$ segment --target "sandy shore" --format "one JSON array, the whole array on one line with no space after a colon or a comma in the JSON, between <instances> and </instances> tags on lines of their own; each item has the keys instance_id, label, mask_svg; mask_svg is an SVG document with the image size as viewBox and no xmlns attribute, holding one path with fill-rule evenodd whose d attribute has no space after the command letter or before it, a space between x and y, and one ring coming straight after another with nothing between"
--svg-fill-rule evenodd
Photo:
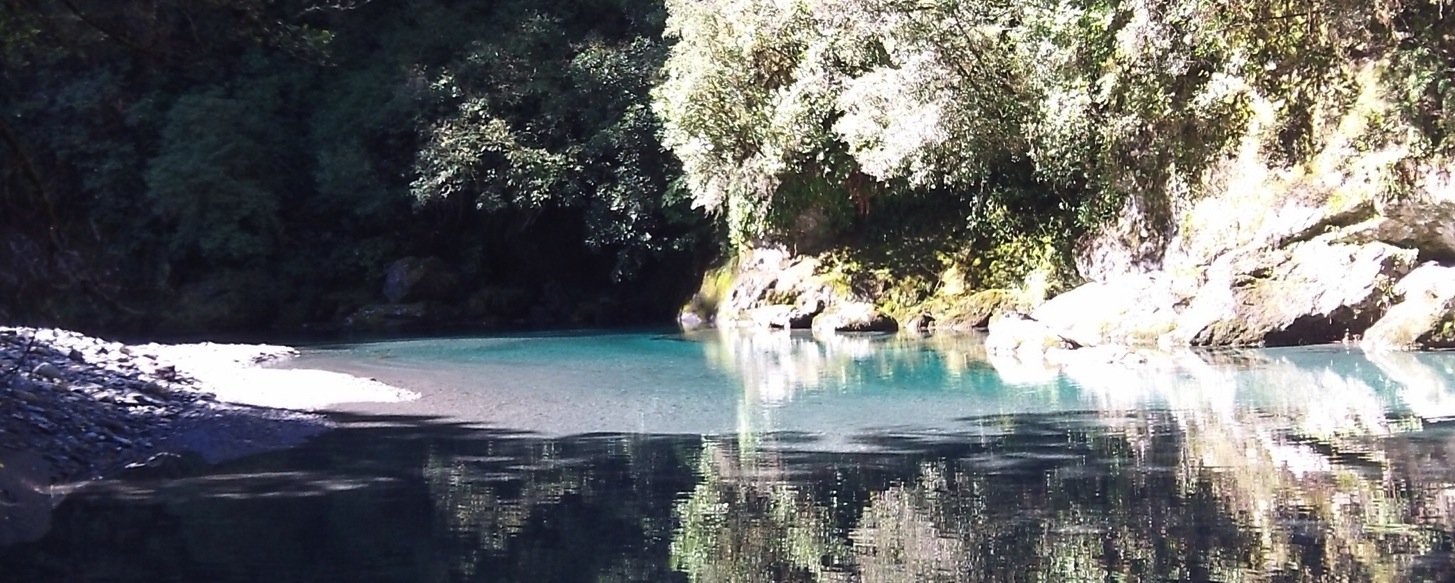
<instances>
[{"instance_id":1,"label":"sandy shore","mask_svg":"<svg viewBox=\"0 0 1455 583\"><path fill-rule=\"evenodd\" d=\"M149 344L137 347L143 352L157 355L159 359L173 363L178 371L196 380L203 389L215 395L218 401L242 405L304 411L319 411L341 403L392 403L419 399L419 393L387 385L376 380L326 370L276 367L297 356L297 351L291 347L269 345L200 343L175 345Z\"/></svg>"}]
</instances>

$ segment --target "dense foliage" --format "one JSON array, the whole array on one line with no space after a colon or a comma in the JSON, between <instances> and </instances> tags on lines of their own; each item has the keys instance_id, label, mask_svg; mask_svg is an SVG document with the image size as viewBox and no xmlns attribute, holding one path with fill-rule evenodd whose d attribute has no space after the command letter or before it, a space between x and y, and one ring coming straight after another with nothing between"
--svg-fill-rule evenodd
<instances>
[{"instance_id":1,"label":"dense foliage","mask_svg":"<svg viewBox=\"0 0 1455 583\"><path fill-rule=\"evenodd\" d=\"M445 317L590 322L609 314L669 312L706 250L771 241L840 253L841 270L874 295L896 281L913 303L951 266L971 288L1011 287L1038 278L1049 288L1074 282L1070 259L1077 238L1133 208L1152 232L1167 226L1179 206L1216 187L1209 169L1249 151L1263 164L1314 172L1338 172L1308 162L1331 146L1392 153L1376 161L1395 195L1406 163L1451 155L1455 122L1455 40L1445 0L1222 2L1199 0L577 0L555 3L424 0L321 2L314 0L34 0L0 5L0 57L5 65L0 103L0 223L0 317L145 323L165 305L176 328L334 321L380 300L378 286L386 265L402 257L440 257L460 284L445 300ZM701 208L719 218L727 237L717 237Z\"/></svg>"},{"instance_id":2,"label":"dense foliage","mask_svg":"<svg viewBox=\"0 0 1455 583\"><path fill-rule=\"evenodd\" d=\"M834 224L842 231L869 233L913 216L912 226L878 238L900 247L917 232L941 235L938 248L981 259L974 274L982 285L1005 285L1038 268L1065 271L1072 240L1132 202L1154 222L1170 219L1168 207L1201 194L1207 168L1250 140L1275 165L1296 165L1312 157L1339 128L1370 150L1398 142L1406 159L1449 152L1448 130L1455 121L1455 48L1450 11L1443 1L1385 2L1302 0L1269 3L1192 0L1059 0L1032 2L945 0L669 0L668 35L677 40L655 102L666 123L665 140L681 158L696 203L726 215L737 242L800 237L804 215L844 216L849 200L856 202L859 219ZM1363 91L1375 94L1383 106L1341 129ZM866 202L872 196L901 199L890 218Z\"/></svg>"},{"instance_id":3,"label":"dense foliage","mask_svg":"<svg viewBox=\"0 0 1455 583\"><path fill-rule=\"evenodd\" d=\"M585 0L570 3L417 1L333 2L139 0L128 2L45 1L4 4L4 22L3 175L0 316L66 322L90 327L241 328L337 321L362 306L385 301L378 291L387 265L403 256L439 256L459 283L426 308L435 319L578 324L660 318L669 313L700 254L706 224L674 186L678 164L660 145L648 94L664 56L661 6L636 0Z\"/></svg>"}]
</instances>

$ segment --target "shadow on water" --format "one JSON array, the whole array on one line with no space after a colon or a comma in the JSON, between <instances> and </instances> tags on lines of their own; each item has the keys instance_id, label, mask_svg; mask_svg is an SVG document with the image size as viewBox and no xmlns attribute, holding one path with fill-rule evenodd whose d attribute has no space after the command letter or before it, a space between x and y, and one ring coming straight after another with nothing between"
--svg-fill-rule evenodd
<instances>
[{"instance_id":1,"label":"shadow on water","mask_svg":"<svg viewBox=\"0 0 1455 583\"><path fill-rule=\"evenodd\" d=\"M665 542L637 545L654 535L670 537L671 493L687 484L654 484L671 472L634 472L642 462L614 454L649 437L625 442L615 436L589 435L547 441L521 432L452 423L426 417L339 416L340 427L300 447L212 465L179 464L87 484L73 492L54 513L51 533L40 541L0 548L5 581L320 581L581 580L585 573L632 567L631 558L666 554ZM637 518L668 517L666 533L646 533ZM670 580L665 570L639 572L632 580ZM671 465L669 458L650 463Z\"/></svg>"},{"instance_id":2,"label":"shadow on water","mask_svg":"<svg viewBox=\"0 0 1455 583\"><path fill-rule=\"evenodd\" d=\"M50 534L36 542L0 547L0 573L5 581L878 581L1369 581L1448 580L1455 576L1455 428L1447 421L1454 365L1422 354L1363 357L1317 350L1173 356L1116 371L1091 362L1038 373L1023 363L988 363L973 345L953 343L928 352L916 344L871 351L860 344L815 345L775 336L745 344L680 347L683 353L700 349L739 387L722 403L737 408L736 431L544 433L463 422L444 415L338 415L339 428L298 447L210 465L177 465L84 485L55 510ZM593 345L592 367L633 349ZM657 387L654 399L676 399L677 389ZM826 419L838 432L803 429ZM892 415L941 416L917 424Z\"/></svg>"},{"instance_id":3,"label":"shadow on water","mask_svg":"<svg viewBox=\"0 0 1455 583\"><path fill-rule=\"evenodd\" d=\"M1396 580L1441 578L1454 572L1450 554L1455 432L1446 426L1375 440L1346 466L1340 444L1318 443L1330 466L1300 474L1252 451L1238 467L1218 466L1207 448L1250 446L1220 432L1189 428L1168 410L1111 415L1091 411L962 418L963 432L858 435L876 448L838 452L816 450L813 436L790 432L743 436L593 434L546 438L524 432L467 425L427 417L339 416L340 428L301 447L213 465L166 467L85 485L56 509L52 532L40 541L0 548L6 581L1019 581L1134 580Z\"/></svg>"}]
</instances>

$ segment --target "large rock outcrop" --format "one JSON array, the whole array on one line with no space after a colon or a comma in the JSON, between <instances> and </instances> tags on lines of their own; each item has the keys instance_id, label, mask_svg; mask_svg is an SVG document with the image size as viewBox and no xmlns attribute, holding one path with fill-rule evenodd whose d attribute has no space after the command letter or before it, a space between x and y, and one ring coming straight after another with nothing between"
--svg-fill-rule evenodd
<instances>
[{"instance_id":1,"label":"large rock outcrop","mask_svg":"<svg viewBox=\"0 0 1455 583\"><path fill-rule=\"evenodd\" d=\"M1418 253L1381 243L1357 245L1320 241L1262 253L1230 265L1214 264L1222 272L1208 281L1180 315L1170 342L1213 346L1290 345L1331 342L1362 332L1379 318L1390 301L1393 284L1413 267Z\"/></svg>"},{"instance_id":2,"label":"large rock outcrop","mask_svg":"<svg viewBox=\"0 0 1455 583\"><path fill-rule=\"evenodd\" d=\"M1356 339L1367 332L1365 347L1406 348L1440 346L1451 308L1436 265L1412 275L1418 261L1455 261L1455 162L1436 158L1413 158L1407 144L1384 142L1372 149L1361 136L1378 121L1384 105L1377 92L1365 92L1357 105L1321 122L1318 151L1294 165L1268 160L1265 148L1276 110L1266 108L1251 119L1246 136L1222 158L1200 172L1169 182L1161 203L1131 196L1120 217L1085 237L1077 246L1077 269L1091 282L1049 301L1031 313L1055 332L1082 345L1242 346L1307 344Z\"/></svg>"},{"instance_id":3,"label":"large rock outcrop","mask_svg":"<svg viewBox=\"0 0 1455 583\"><path fill-rule=\"evenodd\" d=\"M811 329L821 332L895 331L899 327L893 318L879 311L871 301L848 290L846 285L823 273L819 260L811 256L797 256L780 247L762 247L749 250L740 257L731 281L712 315L717 326L795 329Z\"/></svg>"},{"instance_id":4,"label":"large rock outcrop","mask_svg":"<svg viewBox=\"0 0 1455 583\"><path fill-rule=\"evenodd\" d=\"M1043 322L1017 314L1004 314L992 320L989 324L985 345L988 355L1010 357L1025 360L1037 360L1049 350L1056 349L1073 348L1075 344Z\"/></svg>"},{"instance_id":5,"label":"large rock outcrop","mask_svg":"<svg viewBox=\"0 0 1455 583\"><path fill-rule=\"evenodd\" d=\"M1374 201L1375 213L1361 228L1359 235L1367 240L1377 240L1408 248L1419 249L1425 256L1446 261L1455 261L1455 167L1443 168L1427 168L1415 172L1417 185L1408 196L1379 197Z\"/></svg>"},{"instance_id":6,"label":"large rock outcrop","mask_svg":"<svg viewBox=\"0 0 1455 583\"><path fill-rule=\"evenodd\" d=\"M1380 317L1391 300L1395 282L1413 267L1417 252L1382 243L1352 244L1318 240L1279 249L1244 249L1221 256L1199 274L1181 277L1164 272L1148 274L1133 273L1084 285L1056 297L1034 310L1032 316L1057 334L1082 346L1112 345L1211 346L1281 345L1331 342L1362 332Z\"/></svg>"},{"instance_id":7,"label":"large rock outcrop","mask_svg":"<svg viewBox=\"0 0 1455 583\"><path fill-rule=\"evenodd\" d=\"M1031 316L1056 335L1082 346L1110 344L1156 344L1176 327L1177 312L1171 307L1177 302L1170 295L1166 279L1145 274L1132 273L1104 281L1094 281L1055 297L1035 309ZM990 331L992 340L997 338L997 327L992 324Z\"/></svg>"},{"instance_id":8,"label":"large rock outcrop","mask_svg":"<svg viewBox=\"0 0 1455 583\"><path fill-rule=\"evenodd\" d=\"M1024 305L1017 295L1008 290L1000 289L967 290L942 285L931 298L911 311L905 327L916 331L961 332L986 329L992 320L1003 314L1029 309L1029 305ZM949 279L942 276L942 283Z\"/></svg>"},{"instance_id":9,"label":"large rock outcrop","mask_svg":"<svg viewBox=\"0 0 1455 583\"><path fill-rule=\"evenodd\" d=\"M897 321L881 312L871 303L858 301L837 301L812 318L810 326L815 333L844 332L892 332L898 329Z\"/></svg>"},{"instance_id":10,"label":"large rock outcrop","mask_svg":"<svg viewBox=\"0 0 1455 583\"><path fill-rule=\"evenodd\" d=\"M942 286L920 305L895 307L912 330L984 325L993 315L1013 311L1029 314L1027 318L1001 318L992 323L987 343L1023 355L1036 346L1262 346L1314 344L1359 339L1370 351L1455 346L1455 274L1442 265L1455 265L1455 159L1421 156L1407 143L1371 140L1386 105L1373 90L1361 93L1353 108L1333 109L1317 130L1317 152L1298 162L1269 159L1266 145L1275 137L1276 104L1260 103L1244 137L1195 174L1175 175L1128 198L1121 215L1077 243L1075 266L1087 283L1043 302L1029 289L975 290L942 276ZM782 328L831 327L823 316L838 306L873 301L845 291L842 284L824 276L816 259L771 249L751 251L717 314L720 323ZM1416 271L1419 262L1434 262Z\"/></svg>"},{"instance_id":11,"label":"large rock outcrop","mask_svg":"<svg viewBox=\"0 0 1455 583\"><path fill-rule=\"evenodd\" d=\"M1368 351L1406 350L1455 346L1455 268L1431 263L1419 267L1397 283L1393 291L1402 300L1391 307L1384 316L1365 332L1360 345Z\"/></svg>"}]
</instances>

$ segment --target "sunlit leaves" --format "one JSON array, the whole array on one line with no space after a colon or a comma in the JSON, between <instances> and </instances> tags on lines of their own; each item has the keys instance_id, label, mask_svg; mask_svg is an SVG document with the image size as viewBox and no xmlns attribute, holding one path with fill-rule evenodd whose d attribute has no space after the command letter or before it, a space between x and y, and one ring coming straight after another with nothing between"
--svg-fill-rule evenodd
<instances>
[{"instance_id":1,"label":"sunlit leaves","mask_svg":"<svg viewBox=\"0 0 1455 583\"><path fill-rule=\"evenodd\" d=\"M647 103L666 49L653 30L649 3L622 2L622 8L641 31L595 31L584 35L571 20L592 13L585 4L544 9L526 2L499 7L497 15L514 19L509 27L469 38L469 49L420 72L427 87L423 99L434 104L438 113L423 131L412 169L411 191L422 203L467 204L480 213L502 215L568 209L584 223L581 241L589 248L618 255L614 277L625 279L653 255L690 246L694 241L682 235L701 219L688 213L674 180L678 163L660 145L658 119ZM448 11L433 15L445 27L453 27Z\"/></svg>"},{"instance_id":2,"label":"sunlit leaves","mask_svg":"<svg viewBox=\"0 0 1455 583\"><path fill-rule=\"evenodd\" d=\"M794 172L798 155L822 150L826 145L813 139L814 127L822 127L826 112L810 87L794 86L805 43L811 42L813 32L805 6L798 2L757 2L734 0L706 2L669 0L668 35L677 39L666 70L666 78L656 90L656 106L666 125L662 140L681 160L696 204L715 209L728 205L730 212L746 213L770 199L783 174Z\"/></svg>"},{"instance_id":3,"label":"sunlit leaves","mask_svg":"<svg viewBox=\"0 0 1455 583\"><path fill-rule=\"evenodd\" d=\"M665 143L684 160L689 185L699 206L722 211L744 236L759 232L795 179L811 174L830 181L830 197L849 195L846 177L859 171L894 190L981 189L1011 166L1032 161L1034 183L1060 208L1071 210L1126 196L1161 198L1186 194L1204 169L1248 134L1252 102L1273 106L1272 128L1257 136L1272 163L1294 163L1311 155L1360 92L1357 73L1368 61L1390 59L1385 89L1431 146L1439 146L1455 123L1455 84L1449 83L1455 48L1443 2L1404 3L1327 0L1216 3L1203 0L1063 0L1023 3L941 0L718 0L710 2L669 2L671 35L677 40L655 103L666 121Z\"/></svg>"},{"instance_id":4,"label":"sunlit leaves","mask_svg":"<svg viewBox=\"0 0 1455 583\"><path fill-rule=\"evenodd\" d=\"M804 182L825 181L833 187L824 196L855 197L852 176L867 175L882 186L899 180L913 187L964 186L984 176L996 163L1024 154L1023 125L1035 102L1025 72L1004 32L1016 16L1009 4L941 0L917 3L876 0L761 1L727 0L715 2L670 2L669 34L679 39L667 64L667 79L656 93L656 105L666 124L664 141L681 159L697 205L723 211L741 237L762 232L769 208Z\"/></svg>"},{"instance_id":5,"label":"sunlit leaves","mask_svg":"<svg viewBox=\"0 0 1455 583\"><path fill-rule=\"evenodd\" d=\"M546 201L561 179L566 160L559 154L521 144L508 122L492 116L483 100L469 100L461 105L459 113L436 124L419 154L417 165L418 177L411 186L417 198L472 196L479 208L497 210L512 203L536 207Z\"/></svg>"}]
</instances>

